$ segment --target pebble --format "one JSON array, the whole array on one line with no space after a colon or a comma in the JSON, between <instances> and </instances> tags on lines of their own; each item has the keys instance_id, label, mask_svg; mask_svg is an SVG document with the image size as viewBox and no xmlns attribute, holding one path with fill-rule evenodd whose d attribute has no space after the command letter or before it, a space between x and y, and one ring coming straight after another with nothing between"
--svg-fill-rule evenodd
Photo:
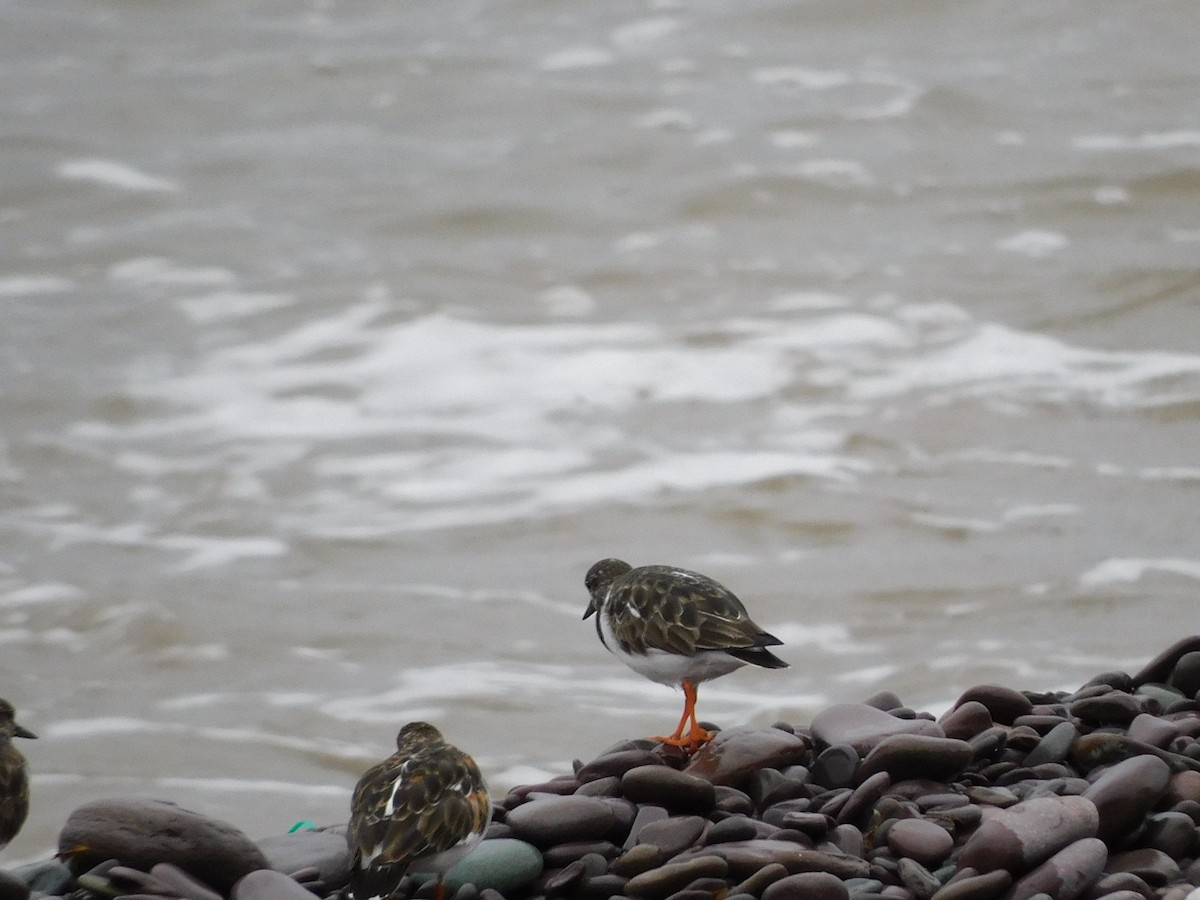
<instances>
[{"instance_id":1,"label":"pebble","mask_svg":"<svg viewBox=\"0 0 1200 900\"><path fill-rule=\"evenodd\" d=\"M814 762L810 773L812 782L828 788L850 787L855 784L857 771L861 760L858 752L848 744L836 744L823 749Z\"/></svg>"},{"instance_id":2,"label":"pebble","mask_svg":"<svg viewBox=\"0 0 1200 900\"><path fill-rule=\"evenodd\" d=\"M1128 872L1136 875L1148 884L1155 887L1161 887L1178 879L1181 874L1179 865L1170 857L1160 851L1148 848L1141 848L1120 853L1110 858L1108 868L1109 872Z\"/></svg>"},{"instance_id":3,"label":"pebble","mask_svg":"<svg viewBox=\"0 0 1200 900\"><path fill-rule=\"evenodd\" d=\"M1000 724L1011 725L1017 717L1030 714L1034 705L1024 694L1011 688L987 683L970 688L962 694L955 705L957 707L972 701L977 702L984 706L993 720Z\"/></svg>"},{"instance_id":4,"label":"pebble","mask_svg":"<svg viewBox=\"0 0 1200 900\"><path fill-rule=\"evenodd\" d=\"M885 738L897 734L913 734L937 737L944 737L944 732L936 723L923 719L901 719L866 704L843 703L832 706L816 714L811 723L812 734L820 746L850 745L859 755L864 755Z\"/></svg>"},{"instance_id":5,"label":"pebble","mask_svg":"<svg viewBox=\"0 0 1200 900\"><path fill-rule=\"evenodd\" d=\"M888 829L886 839L888 847L899 857L912 859L926 866L937 865L947 858L953 848L953 836L945 829L933 822L923 819L905 819L896 822Z\"/></svg>"},{"instance_id":6,"label":"pebble","mask_svg":"<svg viewBox=\"0 0 1200 900\"><path fill-rule=\"evenodd\" d=\"M665 859L669 859L696 843L705 827L707 820L698 816L680 816L662 819L651 823L642 828L637 835L637 844L652 844L660 849Z\"/></svg>"},{"instance_id":7,"label":"pebble","mask_svg":"<svg viewBox=\"0 0 1200 900\"><path fill-rule=\"evenodd\" d=\"M716 802L715 789L711 781L660 764L634 767L626 771L621 779L622 792L626 798L636 803L651 803L660 805L671 811L706 814L712 810Z\"/></svg>"},{"instance_id":8,"label":"pebble","mask_svg":"<svg viewBox=\"0 0 1200 900\"><path fill-rule=\"evenodd\" d=\"M28 900L32 890L28 884L15 874L0 870L0 900Z\"/></svg>"},{"instance_id":9,"label":"pebble","mask_svg":"<svg viewBox=\"0 0 1200 900\"><path fill-rule=\"evenodd\" d=\"M787 876L771 883L763 892L761 900L849 900L849 891L842 880L830 874L821 872L808 872Z\"/></svg>"},{"instance_id":10,"label":"pebble","mask_svg":"<svg viewBox=\"0 0 1200 900\"><path fill-rule=\"evenodd\" d=\"M586 783L613 776L620 777L632 768L649 765L662 765L662 759L651 751L639 748L629 748L604 754L584 765L577 771L576 776L580 782Z\"/></svg>"},{"instance_id":11,"label":"pebble","mask_svg":"<svg viewBox=\"0 0 1200 900\"><path fill-rule=\"evenodd\" d=\"M230 900L311 900L312 894L290 877L276 870L265 868L246 874L234 884L230 896Z\"/></svg>"},{"instance_id":12,"label":"pebble","mask_svg":"<svg viewBox=\"0 0 1200 900\"><path fill-rule=\"evenodd\" d=\"M1058 900L1073 900L1080 896L1100 878L1108 858L1106 843L1097 838L1085 838L1069 845L1056 853L1017 881L1008 895L1008 900L1024 900L1040 893L1048 894Z\"/></svg>"},{"instance_id":13,"label":"pebble","mask_svg":"<svg viewBox=\"0 0 1200 900\"><path fill-rule=\"evenodd\" d=\"M662 865L666 858L661 848L653 844L640 844L628 849L611 864L611 871L623 877L629 878Z\"/></svg>"},{"instance_id":14,"label":"pebble","mask_svg":"<svg viewBox=\"0 0 1200 900\"><path fill-rule=\"evenodd\" d=\"M802 738L780 729L772 728L763 730L741 729L723 730L692 757L685 770L689 774L705 779L715 785L739 787L745 784L754 773L764 768L781 768L806 762L809 747Z\"/></svg>"},{"instance_id":15,"label":"pebble","mask_svg":"<svg viewBox=\"0 0 1200 900\"><path fill-rule=\"evenodd\" d=\"M993 727L994 722L988 708L978 701L969 700L959 704L945 714L939 722L946 737L967 740Z\"/></svg>"},{"instance_id":16,"label":"pebble","mask_svg":"<svg viewBox=\"0 0 1200 900\"><path fill-rule=\"evenodd\" d=\"M1103 770L1083 796L1094 803L1099 815L1098 837L1111 844L1139 824L1166 790L1170 776L1170 769L1166 763L1154 756L1142 755L1123 760Z\"/></svg>"},{"instance_id":17,"label":"pebble","mask_svg":"<svg viewBox=\"0 0 1200 900\"><path fill-rule=\"evenodd\" d=\"M117 859L128 866L148 870L160 861L172 863L223 894L227 894L238 880L252 871L268 868L268 861L260 849L244 834L232 825L166 801L140 798L114 798L89 802L76 808L69 816L59 836L59 855L75 873L86 871L104 860Z\"/></svg>"},{"instance_id":18,"label":"pebble","mask_svg":"<svg viewBox=\"0 0 1200 900\"><path fill-rule=\"evenodd\" d=\"M860 778L868 778L878 772L887 772L894 781L916 778L925 778L937 781L947 780L962 771L974 759L974 751L969 743L957 739L917 734L898 734L884 738L870 751L863 761L858 774Z\"/></svg>"},{"instance_id":19,"label":"pebble","mask_svg":"<svg viewBox=\"0 0 1200 900\"><path fill-rule=\"evenodd\" d=\"M265 857L270 868L289 874L307 867L317 867L319 880L328 887L341 887L347 883L351 867L351 856L344 834L332 830L306 829L263 839L256 842Z\"/></svg>"},{"instance_id":20,"label":"pebble","mask_svg":"<svg viewBox=\"0 0 1200 900\"><path fill-rule=\"evenodd\" d=\"M548 796L527 802L508 811L505 822L519 838L540 847L567 841L597 839L605 836L618 820L612 807L601 798L571 795L567 796Z\"/></svg>"},{"instance_id":21,"label":"pebble","mask_svg":"<svg viewBox=\"0 0 1200 900\"><path fill-rule=\"evenodd\" d=\"M1052 796L1026 800L986 818L966 842L959 857L959 865L972 867L982 872L1003 869L1016 874L1022 874L1074 841L1095 836L1099 825L1099 817L1095 804L1087 798L1075 796Z\"/></svg>"},{"instance_id":22,"label":"pebble","mask_svg":"<svg viewBox=\"0 0 1200 900\"><path fill-rule=\"evenodd\" d=\"M1012 884L1012 876L1005 870L997 870L989 873L971 875L956 881L952 880L933 894L932 900L994 900L1004 894Z\"/></svg>"},{"instance_id":23,"label":"pebble","mask_svg":"<svg viewBox=\"0 0 1200 900\"><path fill-rule=\"evenodd\" d=\"M533 845L517 839L496 839L482 841L473 851L450 868L445 874L444 883L448 891L455 891L466 884L473 884L479 891L488 888L502 892L510 891L531 883L542 874L544 866L542 854Z\"/></svg>"},{"instance_id":24,"label":"pebble","mask_svg":"<svg viewBox=\"0 0 1200 900\"><path fill-rule=\"evenodd\" d=\"M1072 722L1062 721L1052 727L1029 752L1024 761L1025 766L1033 767L1045 763L1061 763L1066 759L1078 735L1078 728Z\"/></svg>"},{"instance_id":25,"label":"pebble","mask_svg":"<svg viewBox=\"0 0 1200 900\"><path fill-rule=\"evenodd\" d=\"M722 878L729 872L729 864L719 856L703 855L681 862L673 862L631 878L625 886L625 892L630 896L654 900L665 897L681 889L697 878L704 877L715 877Z\"/></svg>"}]
</instances>

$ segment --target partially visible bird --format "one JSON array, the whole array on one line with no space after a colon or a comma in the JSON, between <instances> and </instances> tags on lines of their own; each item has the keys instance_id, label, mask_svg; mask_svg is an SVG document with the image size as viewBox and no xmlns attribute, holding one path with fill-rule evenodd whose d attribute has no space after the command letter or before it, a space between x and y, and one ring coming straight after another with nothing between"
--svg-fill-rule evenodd
<instances>
[{"instance_id":1,"label":"partially visible bird","mask_svg":"<svg viewBox=\"0 0 1200 900\"><path fill-rule=\"evenodd\" d=\"M0 849L7 845L20 830L27 816L29 803L29 784L27 763L24 757L11 742L14 737L33 739L38 736L16 723L14 706L6 700L0 699Z\"/></svg>"},{"instance_id":2,"label":"partially visible bird","mask_svg":"<svg viewBox=\"0 0 1200 900\"><path fill-rule=\"evenodd\" d=\"M417 720L402 727L397 736L397 752L367 771L359 780L353 793L347 839L354 861L348 893L353 900L390 897L407 871L437 873L437 900L444 900L443 879L446 871L479 844L491 820L491 802L484 779L473 758L445 741L437 727Z\"/></svg>"},{"instance_id":3,"label":"partially visible bird","mask_svg":"<svg viewBox=\"0 0 1200 900\"><path fill-rule=\"evenodd\" d=\"M652 738L693 752L715 734L701 727L695 716L697 684L725 675L748 663L767 668L784 668L789 665L765 648L783 643L751 621L741 601L723 585L694 571L658 565L633 568L623 560L608 558L595 563L586 574L585 584L592 597L583 618L596 614L596 630L604 646L639 674L662 684L682 687L685 695L684 710L673 735Z\"/></svg>"}]
</instances>

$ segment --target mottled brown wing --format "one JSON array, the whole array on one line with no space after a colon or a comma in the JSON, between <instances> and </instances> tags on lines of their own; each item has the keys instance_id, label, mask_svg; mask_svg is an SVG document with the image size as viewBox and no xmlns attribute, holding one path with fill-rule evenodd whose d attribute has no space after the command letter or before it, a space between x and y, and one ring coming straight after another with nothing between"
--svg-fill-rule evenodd
<instances>
[{"instance_id":1,"label":"mottled brown wing","mask_svg":"<svg viewBox=\"0 0 1200 900\"><path fill-rule=\"evenodd\" d=\"M9 743L0 757L0 797L5 798L0 810L0 847L11 840L20 829L28 814L29 796L28 779L23 756Z\"/></svg>"},{"instance_id":2,"label":"mottled brown wing","mask_svg":"<svg viewBox=\"0 0 1200 900\"><path fill-rule=\"evenodd\" d=\"M350 834L356 852L372 866L406 866L413 860L451 848L471 834L486 829L490 806L481 774L472 760L464 754L443 752L416 755L404 760L393 757L368 771L359 782L353 795Z\"/></svg>"},{"instance_id":3,"label":"mottled brown wing","mask_svg":"<svg viewBox=\"0 0 1200 900\"><path fill-rule=\"evenodd\" d=\"M653 649L689 656L699 651L750 647L779 643L752 622L739 599L723 585L697 573L660 566L648 566L636 570L612 588L622 593L622 603L613 604L613 629L627 652L640 653Z\"/></svg>"}]
</instances>

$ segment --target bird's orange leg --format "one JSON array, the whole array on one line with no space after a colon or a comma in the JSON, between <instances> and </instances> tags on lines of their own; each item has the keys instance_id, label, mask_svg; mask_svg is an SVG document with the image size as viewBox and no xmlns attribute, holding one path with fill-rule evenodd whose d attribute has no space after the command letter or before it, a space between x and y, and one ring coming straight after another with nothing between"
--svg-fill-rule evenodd
<instances>
[{"instance_id":1,"label":"bird's orange leg","mask_svg":"<svg viewBox=\"0 0 1200 900\"><path fill-rule=\"evenodd\" d=\"M658 736L650 738L672 746L679 747L693 752L714 737L715 733L702 728L699 724L695 714L695 708L697 697L697 688L691 681L685 680L681 684L685 695L685 705L683 713L675 731L671 736ZM685 727L690 720L691 726L686 737L682 734Z\"/></svg>"}]
</instances>

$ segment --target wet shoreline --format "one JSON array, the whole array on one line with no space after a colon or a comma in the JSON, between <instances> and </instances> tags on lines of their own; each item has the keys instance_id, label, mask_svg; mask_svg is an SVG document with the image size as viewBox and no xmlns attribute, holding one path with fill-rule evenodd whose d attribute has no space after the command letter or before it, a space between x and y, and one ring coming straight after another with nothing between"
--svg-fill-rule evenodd
<instances>
[{"instance_id":1,"label":"wet shoreline","mask_svg":"<svg viewBox=\"0 0 1200 900\"><path fill-rule=\"evenodd\" d=\"M666 900L798 900L803 897L882 897L948 900L1033 897L1185 900L1200 882L1200 641L1200 636L1180 640L1134 674L1103 672L1073 692L1033 692L986 684L969 689L941 719L905 707L890 691L824 709L806 726L727 729L694 755L645 740L621 741L588 762L576 761L572 773L496 796L493 822L484 843L446 876L455 900L551 898ZM254 843L233 826L155 799L118 798L87 803L71 814L60 835L60 858L0 872L1 900L40 896L277 900L338 896L350 864L342 826L311 827ZM398 884L396 897L431 897L434 882L412 872Z\"/></svg>"}]
</instances>

